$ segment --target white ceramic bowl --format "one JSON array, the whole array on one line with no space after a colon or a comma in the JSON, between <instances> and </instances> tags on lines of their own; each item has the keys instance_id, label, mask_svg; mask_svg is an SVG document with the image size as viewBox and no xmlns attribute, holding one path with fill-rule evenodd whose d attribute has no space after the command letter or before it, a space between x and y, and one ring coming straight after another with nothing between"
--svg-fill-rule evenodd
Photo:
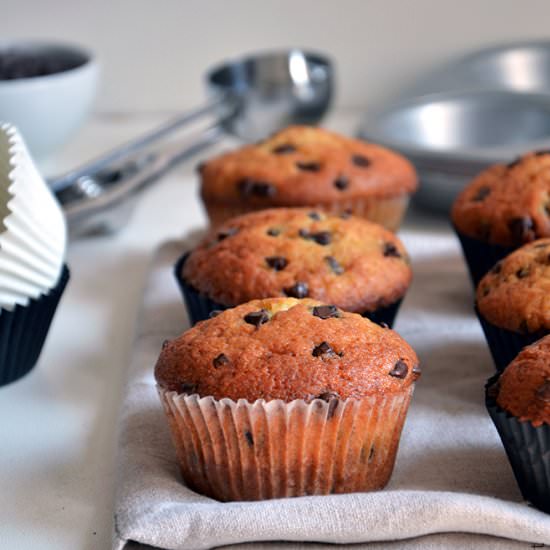
<instances>
[{"instance_id":1,"label":"white ceramic bowl","mask_svg":"<svg viewBox=\"0 0 550 550\"><path fill-rule=\"evenodd\" d=\"M8 122L17 127L23 136L33 156L38 159L44 159L67 141L82 124L91 110L96 93L98 78L98 64L90 52L80 47L52 42L28 41L30 42L0 42L0 53L7 52L36 53L49 56L69 62L74 68L52 74L7 80L0 80L0 122Z\"/></svg>"}]
</instances>

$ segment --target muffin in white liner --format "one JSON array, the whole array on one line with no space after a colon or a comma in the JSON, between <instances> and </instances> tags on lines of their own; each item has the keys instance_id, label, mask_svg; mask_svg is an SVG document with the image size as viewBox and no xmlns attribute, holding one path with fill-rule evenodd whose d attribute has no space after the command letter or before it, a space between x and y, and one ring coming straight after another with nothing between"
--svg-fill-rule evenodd
<instances>
[{"instance_id":1,"label":"muffin in white liner","mask_svg":"<svg viewBox=\"0 0 550 550\"><path fill-rule=\"evenodd\" d=\"M64 217L60 207L37 170L20 135L12 125L0 124L0 386L22 377L34 367L39 357L58 304L69 278L69 270L64 264L67 235Z\"/></svg>"}]
</instances>

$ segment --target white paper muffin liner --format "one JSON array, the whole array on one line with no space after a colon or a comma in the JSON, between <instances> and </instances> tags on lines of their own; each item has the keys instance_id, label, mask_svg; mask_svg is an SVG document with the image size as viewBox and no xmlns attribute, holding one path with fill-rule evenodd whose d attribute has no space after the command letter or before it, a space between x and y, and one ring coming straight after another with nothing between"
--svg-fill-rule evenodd
<instances>
[{"instance_id":1,"label":"white paper muffin liner","mask_svg":"<svg viewBox=\"0 0 550 550\"><path fill-rule=\"evenodd\" d=\"M298 496L371 491L383 488L391 477L401 433L413 390L412 385L400 394L386 396L374 396L358 400L352 399L327 401L316 399L308 403L300 399L287 403L280 400L248 402L180 394L158 388L171 431L183 478L187 485L198 492L222 501L257 500Z\"/></svg>"},{"instance_id":2,"label":"white paper muffin liner","mask_svg":"<svg viewBox=\"0 0 550 550\"><path fill-rule=\"evenodd\" d=\"M57 285L62 271L65 254L67 235L64 217L60 207L36 168L20 135L14 127L4 123L0 129L0 307L10 308L17 304L26 305L29 299L46 293Z\"/></svg>"}]
</instances>

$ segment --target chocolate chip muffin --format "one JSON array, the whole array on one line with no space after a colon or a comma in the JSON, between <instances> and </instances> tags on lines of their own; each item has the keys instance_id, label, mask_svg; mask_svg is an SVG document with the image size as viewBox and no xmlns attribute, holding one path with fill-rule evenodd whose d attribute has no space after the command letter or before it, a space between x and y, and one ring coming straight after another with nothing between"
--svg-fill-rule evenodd
<instances>
[{"instance_id":1,"label":"chocolate chip muffin","mask_svg":"<svg viewBox=\"0 0 550 550\"><path fill-rule=\"evenodd\" d=\"M543 510L550 513L550 335L523 349L498 378L490 381L487 387L487 407L500 435L524 498Z\"/></svg>"},{"instance_id":2,"label":"chocolate chip muffin","mask_svg":"<svg viewBox=\"0 0 550 550\"><path fill-rule=\"evenodd\" d=\"M391 325L412 277L408 256L402 243L394 234L380 226L358 217L328 215L319 210L280 208L251 213L232 219L206 237L203 242L177 265L176 273L193 322L207 318L211 311L237 305L253 299L277 296L310 297L352 312L362 313L377 322L384 322Z\"/></svg>"},{"instance_id":3,"label":"chocolate chip muffin","mask_svg":"<svg viewBox=\"0 0 550 550\"><path fill-rule=\"evenodd\" d=\"M550 151L540 151L527 154L506 165L500 164L492 166L475 178L458 196L452 208L452 220L462 245L474 284L499 260L520 246L539 238L550 237Z\"/></svg>"},{"instance_id":4,"label":"chocolate chip muffin","mask_svg":"<svg viewBox=\"0 0 550 550\"><path fill-rule=\"evenodd\" d=\"M417 179L413 166L404 157L380 146L349 138L318 128L307 126L292 126L259 143L246 146L213 159L201 165L201 196L213 226L218 226L229 218L247 212L271 207L310 206L336 214L350 212L381 224L392 230L397 229L406 209L409 197L417 188Z\"/></svg>"},{"instance_id":5,"label":"chocolate chip muffin","mask_svg":"<svg viewBox=\"0 0 550 550\"><path fill-rule=\"evenodd\" d=\"M185 482L199 492L220 500L248 500L381 489L387 482L392 471L401 431L415 382L420 373L416 354L399 335L360 316L310 299L272 298L248 302L198 324L178 338L164 345L155 369L160 396L167 414Z\"/></svg>"},{"instance_id":6,"label":"chocolate chip muffin","mask_svg":"<svg viewBox=\"0 0 550 550\"><path fill-rule=\"evenodd\" d=\"M478 287L476 295L477 310L498 370L503 369L517 354L522 348L550 332L550 238L535 241L525 245L497 263L481 281Z\"/></svg>"}]
</instances>

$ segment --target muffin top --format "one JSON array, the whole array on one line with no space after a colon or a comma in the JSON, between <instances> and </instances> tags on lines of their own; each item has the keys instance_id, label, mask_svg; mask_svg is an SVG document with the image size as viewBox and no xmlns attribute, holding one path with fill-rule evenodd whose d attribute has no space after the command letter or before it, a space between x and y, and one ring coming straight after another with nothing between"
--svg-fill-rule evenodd
<instances>
[{"instance_id":1,"label":"muffin top","mask_svg":"<svg viewBox=\"0 0 550 550\"><path fill-rule=\"evenodd\" d=\"M546 336L532 345L525 347L503 372L493 390L496 395L497 404L502 408L520 420L530 421L533 425L550 424L550 336Z\"/></svg>"},{"instance_id":2,"label":"muffin top","mask_svg":"<svg viewBox=\"0 0 550 550\"><path fill-rule=\"evenodd\" d=\"M199 323L175 340L165 343L155 368L155 379L163 389L216 398L245 399L249 401L281 399L287 402L298 399L361 398L375 394L394 394L402 391L420 376L417 356L410 346L395 332L371 322L357 314L345 312L331 305L325 305L309 299L273 298L264 300L255 300L225 311L210 319Z\"/></svg>"},{"instance_id":3,"label":"muffin top","mask_svg":"<svg viewBox=\"0 0 550 550\"><path fill-rule=\"evenodd\" d=\"M407 254L401 241L391 232L378 225L360 218L331 216L311 209L280 208L260 211L234 218L210 233L185 261L182 276L187 283L219 304L227 306L237 305L253 299L278 296L309 297L355 312L371 311L394 302L404 295L412 276Z\"/></svg>"},{"instance_id":4,"label":"muffin top","mask_svg":"<svg viewBox=\"0 0 550 550\"><path fill-rule=\"evenodd\" d=\"M398 154L380 146L349 138L322 129L309 126L291 126L259 143L246 146L213 159L201 166L202 185L201 193L204 200L229 204L241 204L244 200L252 205L291 206L303 206L328 203L337 200L368 196L384 197L413 192L417 185L416 173L411 163Z\"/></svg>"},{"instance_id":5,"label":"muffin top","mask_svg":"<svg viewBox=\"0 0 550 550\"><path fill-rule=\"evenodd\" d=\"M542 237L550 237L550 151L540 151L527 154L507 165L501 164L492 166L480 174L459 194L452 208L452 220L458 231L470 237L493 244L515 247Z\"/></svg>"},{"instance_id":6,"label":"muffin top","mask_svg":"<svg viewBox=\"0 0 550 550\"><path fill-rule=\"evenodd\" d=\"M550 330L550 238L536 241L523 246L499 262L483 277L478 286L476 296L478 310L484 318L494 325L512 331L524 333L533 333Z\"/></svg>"}]
</instances>

